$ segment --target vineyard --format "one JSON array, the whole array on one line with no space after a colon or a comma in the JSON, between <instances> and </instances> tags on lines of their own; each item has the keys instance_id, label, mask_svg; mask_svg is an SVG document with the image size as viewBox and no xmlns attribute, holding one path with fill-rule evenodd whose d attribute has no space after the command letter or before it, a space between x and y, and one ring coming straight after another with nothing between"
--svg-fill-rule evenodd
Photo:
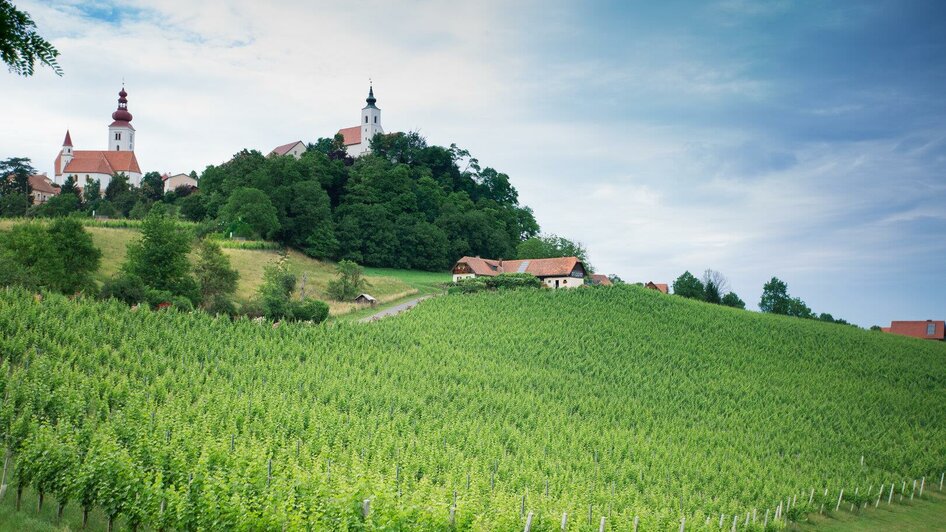
<instances>
[{"instance_id":1,"label":"vineyard","mask_svg":"<svg viewBox=\"0 0 946 532\"><path fill-rule=\"evenodd\" d=\"M719 530L778 529L810 512L831 512L841 507L883 504L939 488L946 463L946 345L806 320L770 316L693 302L630 286L562 291L535 291L446 296L427 301L406 315L369 325L278 326L167 311L130 310L124 305L0 290L0 436L8 453L3 474L8 498L25 486L69 507L99 510L132 529L353 530L561 530L661 530Z\"/></svg>"}]
</instances>

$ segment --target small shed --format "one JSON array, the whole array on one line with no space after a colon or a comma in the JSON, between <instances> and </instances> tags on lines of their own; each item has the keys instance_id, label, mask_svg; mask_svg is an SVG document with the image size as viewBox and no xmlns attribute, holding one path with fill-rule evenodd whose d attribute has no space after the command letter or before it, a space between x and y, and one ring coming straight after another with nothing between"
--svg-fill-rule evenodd
<instances>
[{"instance_id":1,"label":"small shed","mask_svg":"<svg viewBox=\"0 0 946 532\"><path fill-rule=\"evenodd\" d=\"M376 298L366 293L362 293L354 299L355 303L365 305L376 306L377 302Z\"/></svg>"}]
</instances>

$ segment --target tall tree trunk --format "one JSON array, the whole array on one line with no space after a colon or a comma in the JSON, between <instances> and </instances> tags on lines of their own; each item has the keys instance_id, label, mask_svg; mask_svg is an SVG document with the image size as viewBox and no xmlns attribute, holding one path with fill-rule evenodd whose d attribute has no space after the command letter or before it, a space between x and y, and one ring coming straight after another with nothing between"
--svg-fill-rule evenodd
<instances>
[{"instance_id":1,"label":"tall tree trunk","mask_svg":"<svg viewBox=\"0 0 946 532\"><path fill-rule=\"evenodd\" d=\"M67 503L63 501L60 501L58 506L57 515L57 521L61 521L64 510L65 507Z\"/></svg>"},{"instance_id":2,"label":"tall tree trunk","mask_svg":"<svg viewBox=\"0 0 946 532\"><path fill-rule=\"evenodd\" d=\"M112 532L113 528L113 524L114 516L109 515L107 522L107 532Z\"/></svg>"},{"instance_id":3,"label":"tall tree trunk","mask_svg":"<svg viewBox=\"0 0 946 532\"><path fill-rule=\"evenodd\" d=\"M19 511L21 507L21 500L23 488L22 484L17 486L16 495L16 503L15 507L17 511Z\"/></svg>"},{"instance_id":4,"label":"tall tree trunk","mask_svg":"<svg viewBox=\"0 0 946 532\"><path fill-rule=\"evenodd\" d=\"M83 507L83 511L82 528L86 530L88 519L89 510L87 507Z\"/></svg>"}]
</instances>

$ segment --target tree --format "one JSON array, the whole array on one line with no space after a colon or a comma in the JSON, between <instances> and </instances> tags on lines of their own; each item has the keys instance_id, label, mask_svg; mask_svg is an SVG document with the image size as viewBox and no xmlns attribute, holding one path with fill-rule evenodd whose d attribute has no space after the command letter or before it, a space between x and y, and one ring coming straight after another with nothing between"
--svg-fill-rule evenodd
<instances>
[{"instance_id":1,"label":"tree","mask_svg":"<svg viewBox=\"0 0 946 532\"><path fill-rule=\"evenodd\" d=\"M91 235L87 232L79 221L73 218L58 218L51 223L48 230L51 237L51 242L63 265L63 274L58 285L57 289L65 293L72 293L95 288L93 276L98 270L102 253L94 244ZM70 195L74 200L75 196Z\"/></svg>"},{"instance_id":2,"label":"tree","mask_svg":"<svg viewBox=\"0 0 946 532\"><path fill-rule=\"evenodd\" d=\"M615 285L622 284L626 284L624 280L616 274L610 274L607 276L611 283Z\"/></svg>"},{"instance_id":3,"label":"tree","mask_svg":"<svg viewBox=\"0 0 946 532\"><path fill-rule=\"evenodd\" d=\"M746 305L744 301L739 298L738 295L733 292L729 292L722 298L721 303L722 305L735 308L744 309Z\"/></svg>"},{"instance_id":4,"label":"tree","mask_svg":"<svg viewBox=\"0 0 946 532\"><path fill-rule=\"evenodd\" d=\"M101 185L100 180L97 179L93 180L87 177L86 178L85 182L86 184L83 190L83 196L86 202L90 204L95 202L101 199Z\"/></svg>"},{"instance_id":5,"label":"tree","mask_svg":"<svg viewBox=\"0 0 946 532\"><path fill-rule=\"evenodd\" d=\"M6 217L24 216L31 203L31 187L29 183L29 177L37 172L32 166L30 159L16 157L0 161L0 214ZM4 5L1 0L0 6Z\"/></svg>"},{"instance_id":6,"label":"tree","mask_svg":"<svg viewBox=\"0 0 946 532\"><path fill-rule=\"evenodd\" d=\"M706 269L703 274L702 279L704 286L708 285L712 283L720 294L725 294L730 292L730 285L728 280L721 272L710 269Z\"/></svg>"},{"instance_id":7,"label":"tree","mask_svg":"<svg viewBox=\"0 0 946 532\"><path fill-rule=\"evenodd\" d=\"M81 192L78 186L77 179L75 175L69 175L64 182L60 189L60 195L68 194L72 194L81 200Z\"/></svg>"},{"instance_id":8,"label":"tree","mask_svg":"<svg viewBox=\"0 0 946 532\"><path fill-rule=\"evenodd\" d=\"M257 291L263 311L264 316L269 320L292 319L291 295L295 288L296 282L296 276L288 271L288 257L284 255L276 264L265 266L264 271L264 281Z\"/></svg>"},{"instance_id":9,"label":"tree","mask_svg":"<svg viewBox=\"0 0 946 532\"><path fill-rule=\"evenodd\" d=\"M703 300L708 303L715 304L721 304L721 298L720 291L714 281L710 280L704 285Z\"/></svg>"},{"instance_id":10,"label":"tree","mask_svg":"<svg viewBox=\"0 0 946 532\"><path fill-rule=\"evenodd\" d=\"M186 298L196 305L200 300L198 287L190 273L191 267L187 257L191 247L191 234L170 218L156 211L148 214L141 226L141 239L128 245L126 260L122 267L122 273L139 278L148 288L163 291Z\"/></svg>"},{"instance_id":11,"label":"tree","mask_svg":"<svg viewBox=\"0 0 946 532\"><path fill-rule=\"evenodd\" d=\"M762 312L785 315L789 314L791 299L788 294L787 289L787 284L776 277L774 277L764 285L759 307Z\"/></svg>"},{"instance_id":12,"label":"tree","mask_svg":"<svg viewBox=\"0 0 946 532\"><path fill-rule=\"evenodd\" d=\"M686 271L673 282L673 294L692 299L703 300L705 296L703 283L688 271Z\"/></svg>"},{"instance_id":13,"label":"tree","mask_svg":"<svg viewBox=\"0 0 946 532\"><path fill-rule=\"evenodd\" d=\"M15 265L13 269L16 274L10 281L16 281L19 276L19 283L31 289L45 288L55 290L59 289L60 283L65 274L62 258L57 251L51 236L44 226L38 223L32 222L14 225L7 234L0 234L0 247L6 251L6 255Z\"/></svg>"},{"instance_id":14,"label":"tree","mask_svg":"<svg viewBox=\"0 0 946 532\"><path fill-rule=\"evenodd\" d=\"M516 249L517 259L531 259L564 257L575 256L584 264L589 273L594 272L587 260L587 251L581 243L572 241L554 234L548 234L531 237L519 243Z\"/></svg>"},{"instance_id":15,"label":"tree","mask_svg":"<svg viewBox=\"0 0 946 532\"><path fill-rule=\"evenodd\" d=\"M131 186L129 182L129 177L122 171L111 176L110 180L105 190L104 197L113 203L115 203L120 196L131 191Z\"/></svg>"},{"instance_id":16,"label":"tree","mask_svg":"<svg viewBox=\"0 0 946 532\"><path fill-rule=\"evenodd\" d=\"M337 278L328 283L327 290L329 297L338 301L352 301L359 295L365 291L369 284L363 277L363 268L354 262L347 260L341 260L336 267Z\"/></svg>"},{"instance_id":17,"label":"tree","mask_svg":"<svg viewBox=\"0 0 946 532\"><path fill-rule=\"evenodd\" d=\"M202 239L198 245L198 258L193 271L200 290L201 298L200 307L207 310L232 308L230 300L236 289L239 273L231 267L230 260L222 251L218 244L208 239Z\"/></svg>"},{"instance_id":18,"label":"tree","mask_svg":"<svg viewBox=\"0 0 946 532\"><path fill-rule=\"evenodd\" d=\"M233 192L220 212L220 219L229 225L245 224L253 234L265 238L270 238L280 227L278 214L269 197L261 189L246 187L240 187Z\"/></svg>"},{"instance_id":19,"label":"tree","mask_svg":"<svg viewBox=\"0 0 946 532\"><path fill-rule=\"evenodd\" d=\"M59 55L58 50L36 32L34 23L28 13L17 10L9 0L0 0L0 59L8 66L9 70L15 74L27 77L34 75L34 68L36 61L51 68L56 75L61 76L63 72L56 59Z\"/></svg>"},{"instance_id":20,"label":"tree","mask_svg":"<svg viewBox=\"0 0 946 532\"><path fill-rule=\"evenodd\" d=\"M143 196L150 201L160 201L164 195L164 184L160 173L152 171L145 174L142 178L140 188Z\"/></svg>"},{"instance_id":21,"label":"tree","mask_svg":"<svg viewBox=\"0 0 946 532\"><path fill-rule=\"evenodd\" d=\"M67 216L79 210L80 204L79 197L75 194L61 194L52 197L47 201L36 208L36 213L38 216L51 218Z\"/></svg>"},{"instance_id":22,"label":"tree","mask_svg":"<svg viewBox=\"0 0 946 532\"><path fill-rule=\"evenodd\" d=\"M207 213L203 200L203 197L199 192L190 194L185 197L178 199L176 203L179 209L181 216L190 221L198 222L203 220Z\"/></svg>"}]
</instances>

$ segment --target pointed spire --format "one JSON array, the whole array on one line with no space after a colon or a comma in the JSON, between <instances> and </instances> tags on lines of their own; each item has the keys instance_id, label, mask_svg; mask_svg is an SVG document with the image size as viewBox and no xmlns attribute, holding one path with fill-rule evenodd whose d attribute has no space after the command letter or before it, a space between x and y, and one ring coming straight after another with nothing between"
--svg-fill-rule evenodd
<instances>
[{"instance_id":1,"label":"pointed spire","mask_svg":"<svg viewBox=\"0 0 946 532\"><path fill-rule=\"evenodd\" d=\"M71 147L73 146L69 130L67 128L67 130L63 144L63 147Z\"/></svg>"},{"instance_id":2,"label":"pointed spire","mask_svg":"<svg viewBox=\"0 0 946 532\"><path fill-rule=\"evenodd\" d=\"M373 91L373 86L369 81L369 94L367 99L366 100L368 107L375 107L376 99L374 96Z\"/></svg>"}]
</instances>

